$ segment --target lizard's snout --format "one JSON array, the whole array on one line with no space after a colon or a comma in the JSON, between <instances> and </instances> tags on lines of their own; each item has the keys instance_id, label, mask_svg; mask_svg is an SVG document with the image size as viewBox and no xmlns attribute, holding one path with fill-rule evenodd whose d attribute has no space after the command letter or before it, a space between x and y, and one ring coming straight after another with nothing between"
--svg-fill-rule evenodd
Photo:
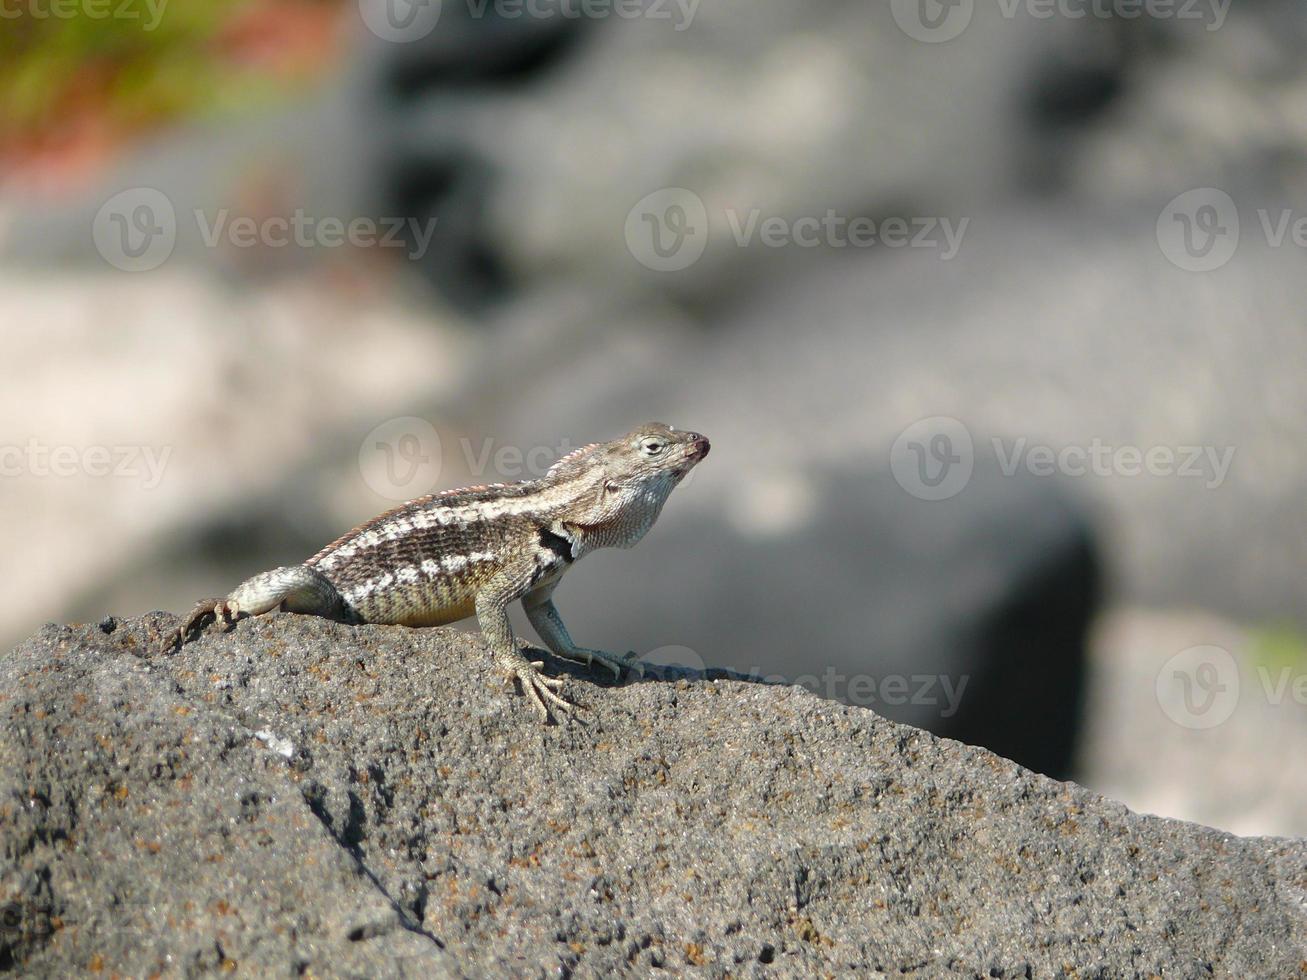
<instances>
[{"instance_id":1,"label":"lizard's snout","mask_svg":"<svg viewBox=\"0 0 1307 980\"><path fill-rule=\"evenodd\" d=\"M696 462L701 460L708 455L710 448L710 441L704 436L697 433L687 433L691 440L693 458Z\"/></svg>"}]
</instances>

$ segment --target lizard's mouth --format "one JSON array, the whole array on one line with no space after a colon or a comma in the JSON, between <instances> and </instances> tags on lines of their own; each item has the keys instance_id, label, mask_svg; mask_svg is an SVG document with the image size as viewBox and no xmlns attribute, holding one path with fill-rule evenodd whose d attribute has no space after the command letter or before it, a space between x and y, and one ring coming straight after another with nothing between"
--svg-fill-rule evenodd
<instances>
[{"instance_id":1,"label":"lizard's mouth","mask_svg":"<svg viewBox=\"0 0 1307 980\"><path fill-rule=\"evenodd\" d=\"M710 450L710 442L706 437L696 433L690 433L693 439L687 459L688 465L693 465L697 463L707 456Z\"/></svg>"},{"instance_id":2,"label":"lizard's mouth","mask_svg":"<svg viewBox=\"0 0 1307 980\"><path fill-rule=\"evenodd\" d=\"M675 476L678 483L688 474L690 470L707 456L710 449L710 443L706 437L692 433L693 440L687 449L684 457L674 470Z\"/></svg>"}]
</instances>

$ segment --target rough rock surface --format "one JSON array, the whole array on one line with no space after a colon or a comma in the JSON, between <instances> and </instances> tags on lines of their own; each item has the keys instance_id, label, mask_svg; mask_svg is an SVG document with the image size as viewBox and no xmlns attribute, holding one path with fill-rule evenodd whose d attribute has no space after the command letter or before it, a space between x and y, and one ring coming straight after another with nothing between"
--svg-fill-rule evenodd
<instances>
[{"instance_id":1,"label":"rough rock surface","mask_svg":"<svg viewBox=\"0 0 1307 980\"><path fill-rule=\"evenodd\" d=\"M989 977L1297 976L1307 965L1307 842L1238 838L1195 825L1136 815L1075 785L1050 781L991 754L792 689L729 679L657 678L607 689L578 669L567 689L590 709L585 724L540 727L524 704L499 688L476 637L443 630L343 626L294 615L248 621L168 655L151 652L173 618L155 613L140 620L44 629L0 661L0 963L43 976L79 972L381 976L641 974L659 966L696 975L837 975L853 969L899 975Z\"/></svg>"}]
</instances>

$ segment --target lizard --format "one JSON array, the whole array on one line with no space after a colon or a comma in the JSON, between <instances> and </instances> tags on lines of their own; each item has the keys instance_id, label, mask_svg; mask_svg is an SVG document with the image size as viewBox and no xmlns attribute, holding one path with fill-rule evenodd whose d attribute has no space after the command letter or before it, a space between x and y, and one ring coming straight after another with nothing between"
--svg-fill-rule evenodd
<instances>
[{"instance_id":1,"label":"lizard","mask_svg":"<svg viewBox=\"0 0 1307 980\"><path fill-rule=\"evenodd\" d=\"M510 604L520 599L530 624L553 654L565 659L608 668L618 677L635 659L575 645L552 599L562 576L582 557L601 547L633 547L650 530L672 491L709 452L710 441L698 433L650 422L614 441L588 444L558 459L541 478L440 491L403 503L344 534L299 565L275 568L247 579L225 597L201 600L165 640L164 650L179 648L212 619L229 629L238 619L278 611L315 615L350 624L384 624L416 627L444 625L474 615L494 662L510 682L514 677L544 723L551 721L550 706L569 716L578 707L558 693L563 681L543 675L543 661L528 660L519 649L507 614Z\"/></svg>"}]
</instances>

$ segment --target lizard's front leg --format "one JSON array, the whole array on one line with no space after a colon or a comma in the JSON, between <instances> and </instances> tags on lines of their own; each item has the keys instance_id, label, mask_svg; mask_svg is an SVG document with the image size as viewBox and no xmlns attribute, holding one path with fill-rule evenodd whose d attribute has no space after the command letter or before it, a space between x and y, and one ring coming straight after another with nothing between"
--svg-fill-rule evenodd
<instances>
[{"instance_id":1,"label":"lizard's front leg","mask_svg":"<svg viewBox=\"0 0 1307 980\"><path fill-rule=\"evenodd\" d=\"M191 632L211 616L223 623L234 622L238 617L258 615L278 609L339 620L345 617L345 603L335 587L320 571L303 565L276 568L251 577L225 597L202 600L198 602L177 630L166 637L164 649L184 643Z\"/></svg>"},{"instance_id":2,"label":"lizard's front leg","mask_svg":"<svg viewBox=\"0 0 1307 980\"><path fill-rule=\"evenodd\" d=\"M525 694L532 700L542 721L549 721L549 704L568 714L574 713L577 707L554 692L563 686L562 680L545 677L541 672L543 661L528 661L516 646L507 610L509 604L521 597L528 587L535 570L534 562L523 562L506 568L498 573L477 593L476 614L481 631L498 667L519 681Z\"/></svg>"},{"instance_id":3,"label":"lizard's front leg","mask_svg":"<svg viewBox=\"0 0 1307 980\"><path fill-rule=\"evenodd\" d=\"M623 658L605 651L577 646L572 639L551 596L557 582L536 588L521 599L529 621L551 652L560 657L590 665L597 662L611 669L616 677L620 678L623 669L630 668L638 671L637 655L632 653Z\"/></svg>"}]
</instances>

